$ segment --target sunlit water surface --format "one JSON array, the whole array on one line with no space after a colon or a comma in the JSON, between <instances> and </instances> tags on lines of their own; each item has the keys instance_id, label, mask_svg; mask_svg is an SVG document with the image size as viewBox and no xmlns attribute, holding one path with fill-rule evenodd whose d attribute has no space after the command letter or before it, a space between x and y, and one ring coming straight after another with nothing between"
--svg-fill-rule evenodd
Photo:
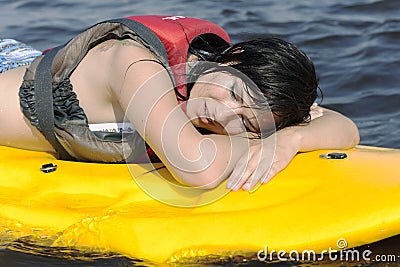
<instances>
[{"instance_id":1,"label":"sunlit water surface","mask_svg":"<svg viewBox=\"0 0 400 267\"><path fill-rule=\"evenodd\" d=\"M321 1L317 0L299 1L284 0L278 1L255 0L217 1L194 0L116 1L98 0L94 1L74 0L35 1L23 0L6 1L0 0L0 38L16 38L39 49L43 49L61 44L73 37L83 29L102 20L130 15L153 14L183 15L203 18L213 21L225 28L230 34L233 42L268 35L277 35L298 45L310 56L315 63L324 97L322 105L341 112L355 121L361 132L361 144L385 147L400 148L400 16L400 1L392 0L381 1L371 0L335 0ZM150 262L127 258L117 255L86 255L81 252L43 248L36 248L28 243L20 242L12 245L13 250L21 251L0 250L0 266L131 266L136 265L149 266ZM202 259L198 265L264 265L250 257L246 259L239 255L230 259ZM396 237L373 245L376 252L400 254L400 238ZM271 264L277 266L315 265L332 266L333 262L321 263L280 263ZM343 265L400 266L400 258L397 263L343 263ZM338 261L336 267L342 264Z\"/></svg>"}]
</instances>

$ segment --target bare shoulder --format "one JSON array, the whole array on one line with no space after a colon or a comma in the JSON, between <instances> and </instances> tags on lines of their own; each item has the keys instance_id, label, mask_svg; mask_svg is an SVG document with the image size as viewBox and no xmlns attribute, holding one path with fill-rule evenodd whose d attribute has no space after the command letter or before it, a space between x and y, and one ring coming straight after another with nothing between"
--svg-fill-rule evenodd
<instances>
[{"instance_id":1,"label":"bare shoulder","mask_svg":"<svg viewBox=\"0 0 400 267\"><path fill-rule=\"evenodd\" d=\"M115 92L120 92L126 81L128 70L130 75L134 75L138 81L150 76L155 72L159 72L163 68L163 66L154 62L159 62L158 58L148 49L141 44L133 40L124 39L126 40L109 40L99 45L95 48L96 52L108 55L108 72L109 76L108 79L110 88Z\"/></svg>"},{"instance_id":2,"label":"bare shoulder","mask_svg":"<svg viewBox=\"0 0 400 267\"><path fill-rule=\"evenodd\" d=\"M125 39L119 40L115 39L111 39L111 40L106 41L96 46L96 50L103 52L106 52L110 50L111 49L125 47L134 47L144 49L146 50L146 47L141 44L140 43L130 39Z\"/></svg>"},{"instance_id":3,"label":"bare shoulder","mask_svg":"<svg viewBox=\"0 0 400 267\"><path fill-rule=\"evenodd\" d=\"M104 42L100 44L95 48L97 53L102 53L109 56L110 66L112 70L125 72L127 68L134 62L141 60L158 60L155 56L150 50L140 43L130 39L125 39L123 40L109 40Z\"/></svg>"},{"instance_id":4,"label":"bare shoulder","mask_svg":"<svg viewBox=\"0 0 400 267\"><path fill-rule=\"evenodd\" d=\"M36 128L30 124L30 122L26 119L21 111L18 93L19 88L23 79L23 76L26 70L27 66L17 67L0 74L0 110L1 108L0 117L0 145L5 145L25 149L54 152L54 150L51 146Z\"/></svg>"}]
</instances>

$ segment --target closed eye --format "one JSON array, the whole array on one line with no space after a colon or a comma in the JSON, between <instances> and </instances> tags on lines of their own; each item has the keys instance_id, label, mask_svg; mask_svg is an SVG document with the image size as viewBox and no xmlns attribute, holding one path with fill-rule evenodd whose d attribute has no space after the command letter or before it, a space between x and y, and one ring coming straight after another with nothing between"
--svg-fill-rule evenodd
<instances>
[{"instance_id":1,"label":"closed eye","mask_svg":"<svg viewBox=\"0 0 400 267\"><path fill-rule=\"evenodd\" d=\"M243 115L240 115L241 120L244 127L247 132L260 133L260 128L255 125L252 121L252 120ZM238 95L235 89L236 89L238 85L238 81L236 80L231 86L230 91L232 98L244 108L251 108L248 106L243 105L243 101L244 97L243 95L245 91L242 87L242 95L241 97L239 96ZM245 86L244 84L243 82L243 86Z\"/></svg>"},{"instance_id":2,"label":"closed eye","mask_svg":"<svg viewBox=\"0 0 400 267\"><path fill-rule=\"evenodd\" d=\"M242 114L240 117L241 117L242 123L243 124L246 131L248 132L252 132L252 131L247 125L247 123L245 118Z\"/></svg>"},{"instance_id":3,"label":"closed eye","mask_svg":"<svg viewBox=\"0 0 400 267\"><path fill-rule=\"evenodd\" d=\"M251 120L246 120L245 116L241 115L240 116L241 120L244 127L247 132L257 132L255 129L257 128L249 121ZM240 98L240 101L235 91L235 86L233 85L230 90L231 95L233 99L237 102L242 105L243 103L242 98ZM252 129L249 128L251 127ZM252 130L253 129L255 130Z\"/></svg>"}]
</instances>

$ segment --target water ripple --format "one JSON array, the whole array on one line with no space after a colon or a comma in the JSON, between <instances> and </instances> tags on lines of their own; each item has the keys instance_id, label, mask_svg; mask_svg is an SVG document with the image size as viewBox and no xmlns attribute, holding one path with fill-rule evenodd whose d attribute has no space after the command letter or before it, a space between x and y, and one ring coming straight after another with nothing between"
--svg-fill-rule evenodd
<instances>
[{"instance_id":1,"label":"water ripple","mask_svg":"<svg viewBox=\"0 0 400 267\"><path fill-rule=\"evenodd\" d=\"M198 0L171 0L166 4L160 0L139 2L126 0L111 2L107 0L90 1L76 0L47 1L43 0L20 0L10 1L0 0L2 7L0 14L2 21L0 28L3 37L20 39L40 49L44 49L67 41L83 29L99 21L115 17L144 14L167 14L193 16L208 19L221 25L230 33L233 42L270 35L280 36L299 45L314 60L325 96L324 104L337 109L356 121L362 134L362 142L366 144L391 146L400 148L399 124L391 119L398 114L400 87L400 76L398 72L400 68L400 20L399 16L400 2L396 0L356 0L352 1L340 0L321 1L317 0L298 1L284 0L280 1L266 0L257 0L251 1L237 0L228 2L213 0L208 1ZM377 134L384 138L376 138Z\"/></svg>"}]
</instances>

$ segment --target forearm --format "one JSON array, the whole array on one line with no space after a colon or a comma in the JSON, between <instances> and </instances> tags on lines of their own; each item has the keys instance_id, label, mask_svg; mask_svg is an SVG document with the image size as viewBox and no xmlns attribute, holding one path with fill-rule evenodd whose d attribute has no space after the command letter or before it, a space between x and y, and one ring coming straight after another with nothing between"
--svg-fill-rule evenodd
<instances>
[{"instance_id":1,"label":"forearm","mask_svg":"<svg viewBox=\"0 0 400 267\"><path fill-rule=\"evenodd\" d=\"M181 161L175 159L175 163L179 162L179 164L168 164L170 162L165 162L168 168L178 181L184 184L192 186L199 186L205 189L212 188L219 184L229 176L235 167L238 160L248 151L249 145L247 138L237 136L215 135L214 134L205 136L198 142L192 139L189 149L191 152L187 151L187 152L182 151L182 153L187 155L192 153L195 150L200 151L196 160L190 159L185 156ZM188 159L192 164L186 164ZM187 167L181 167L186 165Z\"/></svg>"},{"instance_id":2,"label":"forearm","mask_svg":"<svg viewBox=\"0 0 400 267\"><path fill-rule=\"evenodd\" d=\"M320 149L347 149L359 144L359 134L356 125L348 118L334 111L326 109L323 109L323 116L315 119L305 125L294 126L283 129L281 134L289 135L296 145L299 152L310 151Z\"/></svg>"}]
</instances>

